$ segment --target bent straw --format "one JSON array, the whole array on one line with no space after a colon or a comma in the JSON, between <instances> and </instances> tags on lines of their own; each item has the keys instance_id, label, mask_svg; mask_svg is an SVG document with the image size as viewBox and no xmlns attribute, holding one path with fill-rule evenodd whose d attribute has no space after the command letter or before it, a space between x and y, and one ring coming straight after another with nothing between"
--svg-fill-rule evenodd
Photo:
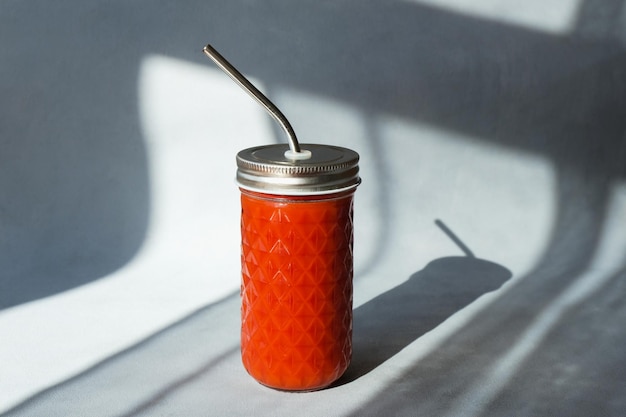
<instances>
[{"instance_id":1,"label":"bent straw","mask_svg":"<svg viewBox=\"0 0 626 417\"><path fill-rule=\"evenodd\" d=\"M209 44L203 48L203 52L223 71L245 91L260 104L264 107L267 112L276 120L288 137L289 144L291 151L290 155L294 157L293 159L305 159L310 156L309 152L302 152L295 133L289 122L279 109L248 80L231 64Z\"/></svg>"}]
</instances>

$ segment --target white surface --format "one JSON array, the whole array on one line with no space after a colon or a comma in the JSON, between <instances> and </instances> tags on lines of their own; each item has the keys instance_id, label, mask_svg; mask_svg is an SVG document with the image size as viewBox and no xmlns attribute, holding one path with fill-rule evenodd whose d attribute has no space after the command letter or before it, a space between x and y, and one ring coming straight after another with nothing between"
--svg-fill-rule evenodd
<instances>
[{"instance_id":1,"label":"white surface","mask_svg":"<svg viewBox=\"0 0 626 417\"><path fill-rule=\"evenodd\" d=\"M279 2L257 9L245 2L199 4L150 10L116 2L75 4L28 26L62 39L60 52L86 45L79 72L67 74L67 61L48 54L49 66L40 74L30 60L39 32L20 33L19 19L0 18L0 35L26 36L19 48L7 50L1 87L13 93L0 97L2 107L11 117L0 140L14 162L30 154L22 139L38 144L57 143L25 172L7 170L24 190L18 201L28 212L14 222L8 201L0 200L1 226L7 225L3 248L21 247L20 230L31 221L57 231L24 238L63 246L66 226L51 223L84 212L112 202L80 200L49 206L72 210L68 217L45 217L47 205L31 204L31 182L52 172L57 186L78 171L66 168L77 160L102 161L115 173L128 163L108 148L111 130L124 139L139 124L140 149L145 150L149 200L148 227L137 252L128 261L71 288L0 310L0 411L8 416L303 415L506 415L512 406L521 415L617 415L624 404L623 345L626 186L622 120L611 117L620 102L621 49L612 43L568 45L567 36L581 6L578 1L554 2L546 9L530 3L449 1L424 9L419 2L391 3L372 12L331 2L306 6L306 20L270 20L277 16L298 18L301 10ZM355 201L355 312L362 320L386 320L388 316L368 313L380 296L398 310L414 310L421 321L433 321L407 343L393 344L398 335L382 332L371 335L389 357L340 386L314 393L293 395L262 388L245 373L239 361L239 207L234 156L239 149L285 139L262 109L200 55L207 29L226 43L236 29L245 32L230 45L244 64L254 63L252 80L288 115L301 141L341 145L360 152L362 180ZM512 271L512 277L497 291L481 293L475 270L459 271L448 289L427 281L430 262L464 254L434 223L441 219L475 255ZM468 39L483 27L487 35L504 34L511 45L484 52L482 37L449 51L458 42L431 28L424 39L411 23L432 15ZM412 280L423 286L422 305L413 305L393 292ZM96 218L103 224L85 228L87 237L97 238L119 218ZM91 66L92 41L111 53L111 60ZM29 16L36 7L6 2L7 16ZM373 45L395 60L383 66L363 54ZM296 43L291 52L305 51L293 67L276 52ZM197 43L199 62L167 55L181 54ZM517 56L517 45L541 48L538 56ZM85 186L109 184L87 178L100 175L85 169ZM67 260L68 273L91 260ZM560 63L559 56L578 57L578 46L583 60ZM246 29L260 36L246 47ZM68 96L59 103L55 81ZM62 118L68 108L81 117ZM307 61L327 64L305 69ZM64 133L75 135L70 142L61 141ZM135 89L117 88L112 80ZM81 148L82 138L94 139Z\"/></svg>"}]
</instances>

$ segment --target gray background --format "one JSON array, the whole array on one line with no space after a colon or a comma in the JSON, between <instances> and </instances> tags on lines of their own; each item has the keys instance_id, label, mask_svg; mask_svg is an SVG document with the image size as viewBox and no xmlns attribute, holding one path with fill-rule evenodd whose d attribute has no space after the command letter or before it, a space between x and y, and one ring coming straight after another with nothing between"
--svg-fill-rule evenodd
<instances>
[{"instance_id":1,"label":"gray background","mask_svg":"<svg viewBox=\"0 0 626 417\"><path fill-rule=\"evenodd\" d=\"M624 264L626 153L626 5L621 1L580 0L570 29L558 33L408 1L178 1L3 1L0 5L0 319L12 333L33 333L14 313L107 279L135 259L150 233L150 222L156 211L149 148L138 95L145 56L164 56L219 75L199 50L209 41L264 90L285 112L304 141L346 145L362 153L363 185L357 194L354 364L334 388L311 394L293 395L263 389L249 379L239 364L237 338L238 319L237 264L232 271L232 289L221 299L189 306L189 315L173 313L161 328L113 352L103 352L94 364L50 383L35 380L31 394L5 398L5 415L295 415L519 415L624 415L626 411ZM212 183L196 191L205 196L207 213L223 199L237 203L232 171L211 176ZM247 124L238 109L220 109L231 117L229 128L213 144L237 138L232 148L259 145L257 138L242 138L238 126ZM466 256L433 221L440 218L478 257ZM173 257L172 269L161 273L173 288L185 270ZM197 128L210 132L216 116L204 111ZM218 242L224 233L237 234L236 224L231 232L198 230ZM266 121L271 141L284 141L281 133ZM185 113L185 95L181 94L171 113ZM206 157L206 164L217 164L233 152ZM29 375L29 357L22 356L18 366ZM207 191L220 182L233 192ZM97 316L98 308L85 302L84 309ZM204 246L209 264L219 261ZM219 108L220 95L205 98ZM8 349L0 364L13 362ZM31 345L49 343L32 336ZM54 340L58 347L75 340ZM206 281L215 279L209 266Z\"/></svg>"}]
</instances>

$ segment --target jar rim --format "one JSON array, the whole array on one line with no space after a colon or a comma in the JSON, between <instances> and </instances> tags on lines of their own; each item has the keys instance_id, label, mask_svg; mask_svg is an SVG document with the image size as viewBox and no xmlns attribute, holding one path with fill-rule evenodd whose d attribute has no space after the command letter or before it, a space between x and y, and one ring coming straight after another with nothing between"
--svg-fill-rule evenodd
<instances>
[{"instance_id":1,"label":"jar rim","mask_svg":"<svg viewBox=\"0 0 626 417\"><path fill-rule=\"evenodd\" d=\"M356 188L361 182L359 175L359 154L351 149L336 146L313 144L301 144L302 149L311 152L311 158L294 160L287 157L284 153L290 148L285 144L278 144L253 147L242 150L237 155L237 183L241 188L253 191L272 194L295 195L326 194Z\"/></svg>"}]
</instances>

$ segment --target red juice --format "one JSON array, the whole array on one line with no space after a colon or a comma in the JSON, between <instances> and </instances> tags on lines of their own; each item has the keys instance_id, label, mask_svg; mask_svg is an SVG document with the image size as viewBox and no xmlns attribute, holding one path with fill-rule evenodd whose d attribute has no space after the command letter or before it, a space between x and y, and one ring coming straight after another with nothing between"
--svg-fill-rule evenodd
<instances>
[{"instance_id":1,"label":"red juice","mask_svg":"<svg viewBox=\"0 0 626 417\"><path fill-rule=\"evenodd\" d=\"M353 249L353 200L354 190L331 194L299 197L262 194L242 189L241 201L242 267L242 309L241 348L243 364L251 376L264 385L281 390L313 390L325 387L339 378L347 368L351 358Z\"/></svg>"}]
</instances>

